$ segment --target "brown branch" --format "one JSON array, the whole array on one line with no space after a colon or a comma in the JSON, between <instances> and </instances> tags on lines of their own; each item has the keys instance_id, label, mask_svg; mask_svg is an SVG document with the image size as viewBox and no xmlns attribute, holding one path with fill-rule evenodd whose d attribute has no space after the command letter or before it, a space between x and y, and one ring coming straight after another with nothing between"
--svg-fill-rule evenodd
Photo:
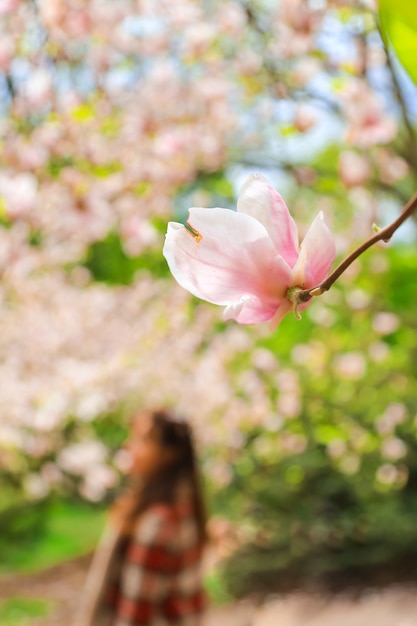
<instances>
[{"instance_id":1,"label":"brown branch","mask_svg":"<svg viewBox=\"0 0 417 626\"><path fill-rule=\"evenodd\" d=\"M302 290L297 293L297 301L301 304L309 301L314 296L318 296L327 291L355 260L369 248L380 241L388 242L396 231L417 209L417 191L406 205L401 213L391 224L380 230L359 246L346 257L333 271L326 279L316 286L312 288Z\"/></svg>"}]
</instances>

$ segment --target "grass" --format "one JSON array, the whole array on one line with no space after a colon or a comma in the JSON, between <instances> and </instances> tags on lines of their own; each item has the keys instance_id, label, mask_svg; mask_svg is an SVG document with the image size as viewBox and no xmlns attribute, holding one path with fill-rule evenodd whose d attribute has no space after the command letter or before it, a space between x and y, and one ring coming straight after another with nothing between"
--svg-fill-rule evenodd
<instances>
[{"instance_id":1,"label":"grass","mask_svg":"<svg viewBox=\"0 0 417 626\"><path fill-rule=\"evenodd\" d=\"M219 606L233 602L233 598L226 590L218 569L208 573L205 577L204 583L205 589L209 597L211 604L215 606Z\"/></svg>"},{"instance_id":2,"label":"grass","mask_svg":"<svg viewBox=\"0 0 417 626\"><path fill-rule=\"evenodd\" d=\"M17 541L1 541L0 552L0 573L18 572L23 573L33 573L52 566L64 561L87 553L94 548L104 525L105 516L104 512L88 505L66 501L57 501L51 503L45 511L46 519L41 529L32 534L28 534Z\"/></svg>"},{"instance_id":3,"label":"grass","mask_svg":"<svg viewBox=\"0 0 417 626\"><path fill-rule=\"evenodd\" d=\"M29 626L34 619L47 617L51 611L52 607L52 603L48 601L21 597L16 596L0 602L0 624L3 626Z\"/></svg>"}]
</instances>

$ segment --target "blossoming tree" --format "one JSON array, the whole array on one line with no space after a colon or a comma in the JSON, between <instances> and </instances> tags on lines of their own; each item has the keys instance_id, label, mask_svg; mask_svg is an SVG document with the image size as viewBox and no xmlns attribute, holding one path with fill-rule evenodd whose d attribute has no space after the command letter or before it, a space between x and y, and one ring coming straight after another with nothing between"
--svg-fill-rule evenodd
<instances>
[{"instance_id":1,"label":"blossoming tree","mask_svg":"<svg viewBox=\"0 0 417 626\"><path fill-rule=\"evenodd\" d=\"M331 497L317 486L323 466L341 490L349 488L362 503L382 490L397 500L414 478L414 438L410 435L416 410L411 377L415 321L412 314L414 255L378 250L344 272L343 282L307 308L302 325L288 317L278 331L223 322L217 308L198 302L172 280L161 254L168 222L172 220L165 250L174 274L193 294L226 307L226 318L240 322L278 322L293 305L287 297L294 287L309 291L326 280L336 253L341 258L373 235L372 223L387 224L413 194L416 187L415 92L393 53L392 14L384 16L388 38L380 39L373 2L282 0L278 3L133 0L76 2L8 0L1 3L0 71L1 135L0 174L1 363L0 478L2 484L0 506L7 507L19 487L23 497L40 498L55 490L77 490L86 498L99 501L116 482L118 458L113 455L124 437L123 418L138 404L172 403L195 422L213 488L223 487L216 504L222 511L237 493L243 508L260 499L265 504L274 485L292 502L314 482L318 502L325 509ZM338 541L351 541L357 519L342 520L335 513L322 530L313 524L310 545L334 541L332 526L339 528ZM220 206L225 209L192 209L187 227L187 207ZM245 184L237 201L241 185L253 170L262 173ZM379 530L365 512L371 538ZM303 311L310 294L295 303ZM406 235L415 236L410 220ZM213 274L214 256L221 261Z\"/></svg>"}]
</instances>

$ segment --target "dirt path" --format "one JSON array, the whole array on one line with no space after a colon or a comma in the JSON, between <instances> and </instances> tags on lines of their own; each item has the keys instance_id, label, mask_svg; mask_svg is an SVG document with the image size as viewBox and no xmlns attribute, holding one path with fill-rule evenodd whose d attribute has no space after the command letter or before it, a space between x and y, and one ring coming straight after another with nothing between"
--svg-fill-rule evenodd
<instances>
[{"instance_id":1,"label":"dirt path","mask_svg":"<svg viewBox=\"0 0 417 626\"><path fill-rule=\"evenodd\" d=\"M238 603L234 605L211 610L204 626L417 626L417 587L400 585L380 590L367 590L356 598L340 595L327 599L302 593L292 594L282 598L272 599L257 609L251 603ZM31 626L72 626L72 620L84 582L89 560L87 556L64 564L33 576L12 576L0 579L0 599L17 596L41 598L53 601L55 608L49 619L33 620Z\"/></svg>"}]
</instances>

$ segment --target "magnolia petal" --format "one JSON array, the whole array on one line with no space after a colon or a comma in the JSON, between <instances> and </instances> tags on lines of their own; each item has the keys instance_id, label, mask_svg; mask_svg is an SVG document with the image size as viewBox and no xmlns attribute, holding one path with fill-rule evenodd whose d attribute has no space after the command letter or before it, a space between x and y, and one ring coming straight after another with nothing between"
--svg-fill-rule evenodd
<instances>
[{"instance_id":1,"label":"magnolia petal","mask_svg":"<svg viewBox=\"0 0 417 626\"><path fill-rule=\"evenodd\" d=\"M325 223L323 214L321 211L311 224L301 245L301 250L305 253L304 268L303 267L304 279L303 284L299 285L305 288L311 288L323 281L327 276L334 261L336 253L335 243L333 237ZM300 253L300 259L304 256Z\"/></svg>"},{"instance_id":2,"label":"magnolia petal","mask_svg":"<svg viewBox=\"0 0 417 626\"><path fill-rule=\"evenodd\" d=\"M264 225L279 255L283 257L290 267L294 267L298 254L298 236L297 227L282 197L272 186L267 179L259 174L254 174L248 178L242 187L238 200L237 207L238 212L252 216Z\"/></svg>"},{"instance_id":3,"label":"magnolia petal","mask_svg":"<svg viewBox=\"0 0 417 626\"><path fill-rule=\"evenodd\" d=\"M242 297L239 302L228 305L224 311L223 316L224 320L234 320L241 324L255 324L270 321L275 314L277 306L280 306L278 302L275 303L269 307L255 296L246 295Z\"/></svg>"},{"instance_id":4,"label":"magnolia petal","mask_svg":"<svg viewBox=\"0 0 417 626\"><path fill-rule=\"evenodd\" d=\"M305 287L305 276L307 261L307 248L302 246L300 249L298 258L296 263L293 269L292 286Z\"/></svg>"},{"instance_id":5,"label":"magnolia petal","mask_svg":"<svg viewBox=\"0 0 417 626\"><path fill-rule=\"evenodd\" d=\"M285 294L291 278L291 270L285 261L277 255L272 242L264 226L251 216L220 208L207 209L191 208L189 214L189 226L193 229L194 234L179 223L169 223L164 248L164 254L173 275L180 285L198 297L217 304L226 305L237 305L244 296L256 296L258 304L257 311L264 310L270 312L276 310ZM242 311L249 307L243 303Z\"/></svg>"},{"instance_id":6,"label":"magnolia petal","mask_svg":"<svg viewBox=\"0 0 417 626\"><path fill-rule=\"evenodd\" d=\"M240 314L244 305L245 299L248 296L243 296L241 300L235 303L230 304L224 309L223 316L224 320L235 320L237 321Z\"/></svg>"},{"instance_id":7,"label":"magnolia petal","mask_svg":"<svg viewBox=\"0 0 417 626\"><path fill-rule=\"evenodd\" d=\"M286 299L284 299L271 320L268 328L272 331L276 329L276 328L287 314L293 310L293 303Z\"/></svg>"}]
</instances>

